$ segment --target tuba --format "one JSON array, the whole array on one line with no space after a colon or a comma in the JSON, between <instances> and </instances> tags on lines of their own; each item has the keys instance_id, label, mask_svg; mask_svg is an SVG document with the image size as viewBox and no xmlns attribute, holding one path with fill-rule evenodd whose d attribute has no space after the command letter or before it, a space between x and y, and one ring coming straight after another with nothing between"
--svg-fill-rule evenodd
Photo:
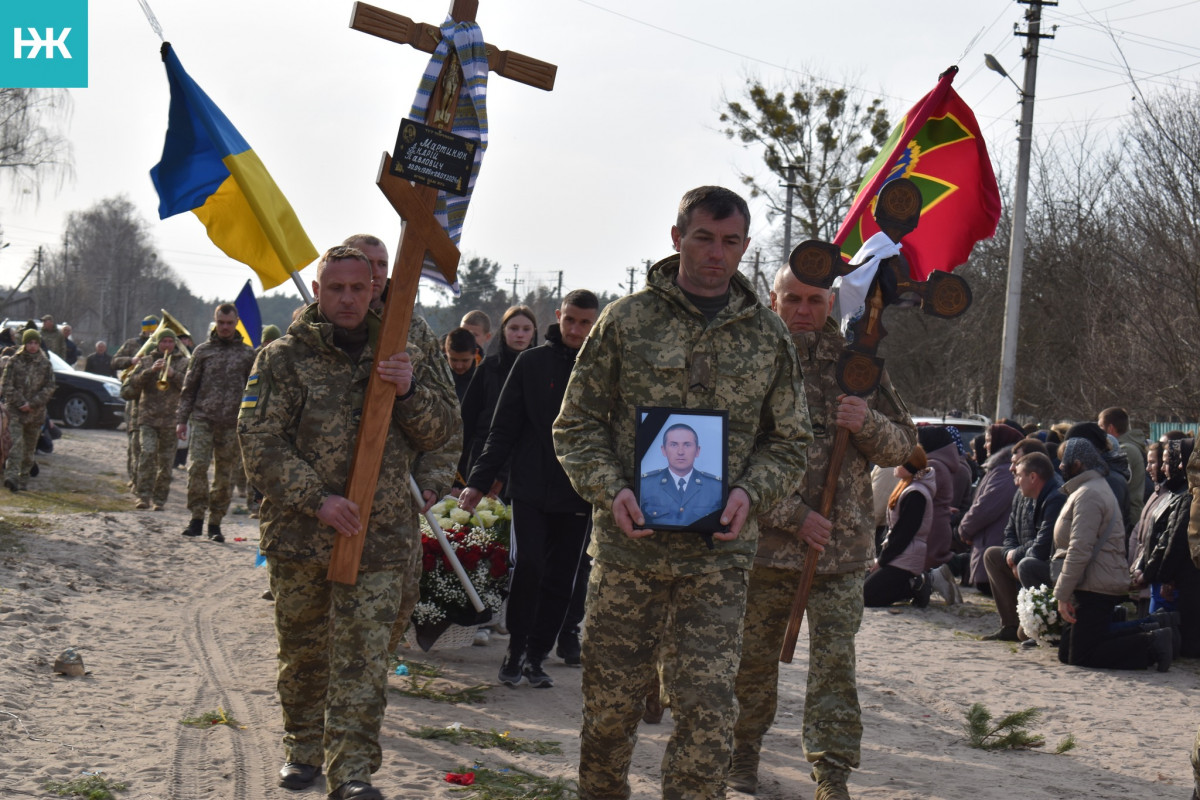
<instances>
[{"instance_id":1,"label":"tuba","mask_svg":"<svg viewBox=\"0 0 1200 800\"><path fill-rule=\"evenodd\" d=\"M136 368L141 357L150 353L154 346L154 340L160 331L167 329L171 330L178 336L191 336L188 330L168 312L160 309L161 313L161 321L158 326L134 356L134 362L121 373L119 379L123 382L131 375ZM180 352L186 357L190 357L190 353L185 345L177 339L176 346L176 352ZM165 379L166 369L164 369L164 377L159 379L159 389L164 390L168 387Z\"/></svg>"}]
</instances>

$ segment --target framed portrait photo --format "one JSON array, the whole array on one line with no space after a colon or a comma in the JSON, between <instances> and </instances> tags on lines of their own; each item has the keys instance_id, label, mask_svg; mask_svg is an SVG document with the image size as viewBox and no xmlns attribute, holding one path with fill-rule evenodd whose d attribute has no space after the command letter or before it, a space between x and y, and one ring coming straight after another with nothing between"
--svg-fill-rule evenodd
<instances>
[{"instance_id":1,"label":"framed portrait photo","mask_svg":"<svg viewBox=\"0 0 1200 800\"><path fill-rule=\"evenodd\" d=\"M637 407L636 454L639 472L637 499L645 519L645 528L710 533L724 530L719 518L728 498L727 473L727 437L728 415L726 411L651 407Z\"/></svg>"}]
</instances>

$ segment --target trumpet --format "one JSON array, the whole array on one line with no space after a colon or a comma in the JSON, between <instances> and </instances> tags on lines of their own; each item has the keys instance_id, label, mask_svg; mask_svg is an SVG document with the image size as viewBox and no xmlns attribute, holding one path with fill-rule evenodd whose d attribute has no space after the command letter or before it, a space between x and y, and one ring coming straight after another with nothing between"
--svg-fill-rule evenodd
<instances>
[{"instance_id":1,"label":"trumpet","mask_svg":"<svg viewBox=\"0 0 1200 800\"><path fill-rule=\"evenodd\" d=\"M157 381L156 386L159 391L166 391L169 387L169 374L170 364L173 353L168 353L165 358L163 367L160 376Z\"/></svg>"}]
</instances>

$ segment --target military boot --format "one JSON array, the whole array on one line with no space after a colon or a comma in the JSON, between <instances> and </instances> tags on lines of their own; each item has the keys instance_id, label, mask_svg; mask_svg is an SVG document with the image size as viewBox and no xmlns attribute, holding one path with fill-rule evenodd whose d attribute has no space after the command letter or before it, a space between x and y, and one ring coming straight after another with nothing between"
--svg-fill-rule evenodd
<instances>
[{"instance_id":1,"label":"military boot","mask_svg":"<svg viewBox=\"0 0 1200 800\"><path fill-rule=\"evenodd\" d=\"M215 542L222 543L226 540L222 534L220 524L209 523L207 533L209 539Z\"/></svg>"},{"instance_id":2,"label":"military boot","mask_svg":"<svg viewBox=\"0 0 1200 800\"><path fill-rule=\"evenodd\" d=\"M825 771L819 779L814 771L813 777L817 782L817 787L814 796L814 800L852 800L848 791L846 774L839 770Z\"/></svg>"},{"instance_id":3,"label":"military boot","mask_svg":"<svg viewBox=\"0 0 1200 800\"><path fill-rule=\"evenodd\" d=\"M189 537L198 537L202 535L203 531L203 519L192 519L189 523L188 527L183 531L182 535Z\"/></svg>"},{"instance_id":4,"label":"military boot","mask_svg":"<svg viewBox=\"0 0 1200 800\"><path fill-rule=\"evenodd\" d=\"M742 752L734 751L729 772L726 779L726 787L745 794L753 795L757 794L758 782L757 772L759 763L759 752Z\"/></svg>"}]
</instances>

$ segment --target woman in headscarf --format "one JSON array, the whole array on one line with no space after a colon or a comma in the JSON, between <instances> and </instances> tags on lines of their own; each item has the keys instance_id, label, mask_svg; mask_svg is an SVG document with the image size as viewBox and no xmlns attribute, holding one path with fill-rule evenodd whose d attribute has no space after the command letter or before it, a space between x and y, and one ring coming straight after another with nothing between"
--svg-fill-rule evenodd
<instances>
[{"instance_id":1,"label":"woman in headscarf","mask_svg":"<svg viewBox=\"0 0 1200 800\"><path fill-rule=\"evenodd\" d=\"M934 495L936 488L934 473L930 468L923 448L918 445L905 463L894 468L894 473L899 480L889 499L887 510L888 531L878 556L873 564L864 584L864 606L869 607L888 606L900 601L911 601L914 606L922 608L928 605L933 585L931 574L925 565L927 546L933 520Z\"/></svg>"},{"instance_id":2,"label":"woman in headscarf","mask_svg":"<svg viewBox=\"0 0 1200 800\"><path fill-rule=\"evenodd\" d=\"M973 585L986 595L991 593L982 556L988 547L1001 545L1016 488L1009 469L1013 444L1023 438L1023 433L1008 424L992 424L985 433L985 450L988 457L984 464L984 474L979 483L971 506L959 524L958 533L962 541L971 546L971 558L965 582Z\"/></svg>"}]
</instances>

